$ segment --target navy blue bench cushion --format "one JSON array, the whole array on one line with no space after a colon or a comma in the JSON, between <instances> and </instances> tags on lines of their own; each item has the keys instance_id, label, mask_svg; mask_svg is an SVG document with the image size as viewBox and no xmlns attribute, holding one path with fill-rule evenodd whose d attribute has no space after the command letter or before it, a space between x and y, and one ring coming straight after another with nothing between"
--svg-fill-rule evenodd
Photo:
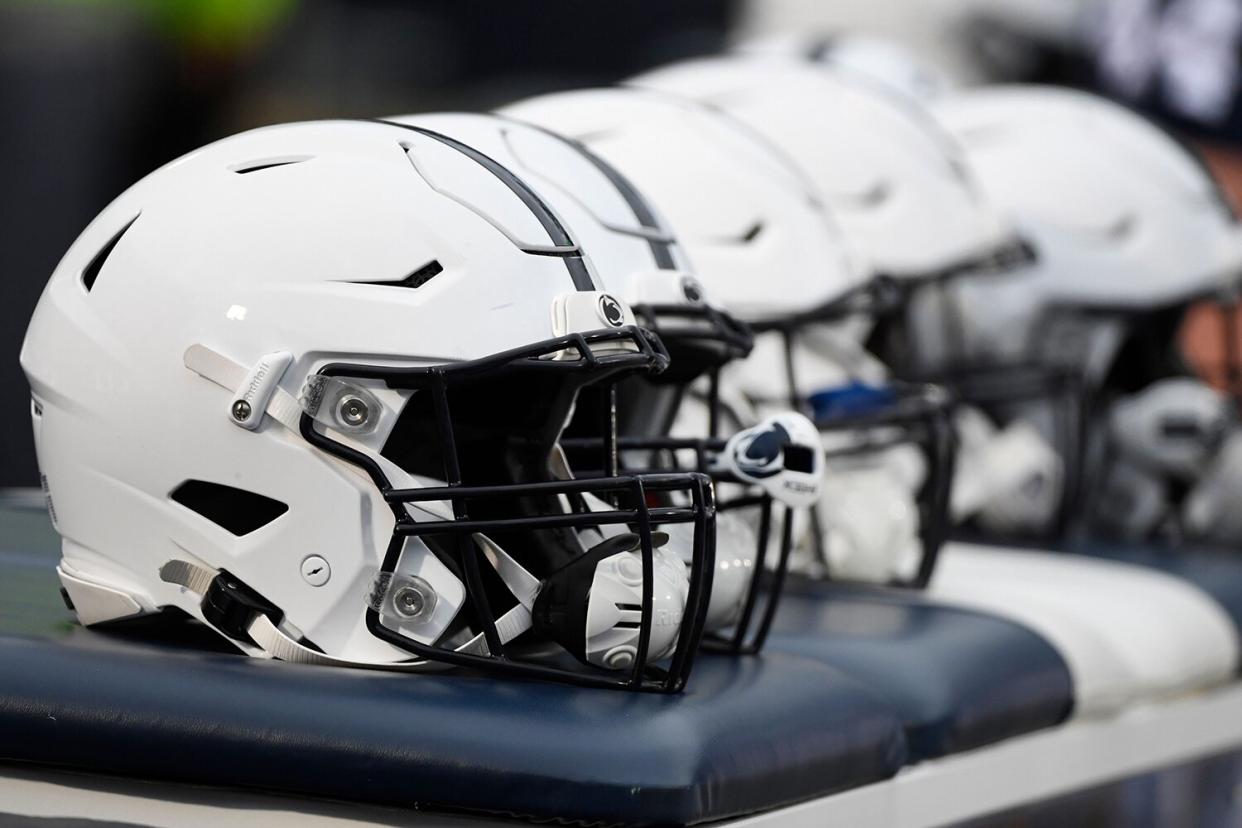
<instances>
[{"instance_id":1,"label":"navy blue bench cushion","mask_svg":"<svg viewBox=\"0 0 1242 828\"><path fill-rule=\"evenodd\" d=\"M906 758L900 725L894 716L850 680L809 660L778 656L749 659L704 658L684 696L675 698L460 676L409 676L260 662L236 656L112 642L106 647L0 637L0 758L109 773L390 804L521 815L533 818L632 824L688 824L769 809L892 776Z\"/></svg>"},{"instance_id":2,"label":"navy blue bench cushion","mask_svg":"<svg viewBox=\"0 0 1242 828\"><path fill-rule=\"evenodd\" d=\"M882 702L894 709L903 720L912 760L955 753L1058 724L1070 714L1073 704L1072 680L1066 664L1052 645L1024 626L972 611L935 605L916 594L794 580L783 596L768 645L772 651L798 654L828 664L870 688Z\"/></svg>"},{"instance_id":3,"label":"navy blue bench cushion","mask_svg":"<svg viewBox=\"0 0 1242 828\"><path fill-rule=\"evenodd\" d=\"M1242 550L1196 548L1192 546L1171 546L1137 542L1130 543L1089 541L1074 544L1071 551L1140 566L1150 567L1179 577L1195 585L1216 600L1242 634Z\"/></svg>"},{"instance_id":4,"label":"navy blue bench cushion","mask_svg":"<svg viewBox=\"0 0 1242 828\"><path fill-rule=\"evenodd\" d=\"M766 810L887 778L900 769L907 755L900 720L864 688L823 664L781 653L741 659L701 655L685 695L670 697L445 674L416 676L300 666L251 659L220 651L216 637L185 621L83 630L60 604L50 557L31 539L30 554L14 552L12 541L30 526L0 509L0 606L10 606L0 617L0 759L63 766L104 773L418 807L520 815L539 819L626 824L688 824Z\"/></svg>"}]
</instances>

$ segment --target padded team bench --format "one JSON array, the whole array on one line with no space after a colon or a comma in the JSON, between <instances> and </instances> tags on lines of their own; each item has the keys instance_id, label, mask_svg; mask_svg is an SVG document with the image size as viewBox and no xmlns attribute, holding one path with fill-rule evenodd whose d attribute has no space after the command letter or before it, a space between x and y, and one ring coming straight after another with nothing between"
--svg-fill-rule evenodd
<instances>
[{"instance_id":1,"label":"padded team bench","mask_svg":"<svg viewBox=\"0 0 1242 828\"><path fill-rule=\"evenodd\" d=\"M1073 706L1074 688L1067 665L1054 646L1022 625L973 611L938 605L912 593L791 580L786 589L768 643L769 650L801 655L828 664L869 687L904 720L911 759L932 758L973 748L1058 724L1068 717Z\"/></svg>"},{"instance_id":2,"label":"padded team bench","mask_svg":"<svg viewBox=\"0 0 1242 828\"><path fill-rule=\"evenodd\" d=\"M136 630L88 631L75 626L60 603L53 568L57 553L45 516L9 506L0 514L0 759L138 777L234 788L258 788L305 796L572 821L635 824L687 824L764 811L895 775L907 757L901 723L875 696L839 672L812 660L776 653L745 659L701 656L685 695L669 697L458 675L413 676L301 666L254 660L220 651L188 624L164 628L163 641Z\"/></svg>"}]
</instances>

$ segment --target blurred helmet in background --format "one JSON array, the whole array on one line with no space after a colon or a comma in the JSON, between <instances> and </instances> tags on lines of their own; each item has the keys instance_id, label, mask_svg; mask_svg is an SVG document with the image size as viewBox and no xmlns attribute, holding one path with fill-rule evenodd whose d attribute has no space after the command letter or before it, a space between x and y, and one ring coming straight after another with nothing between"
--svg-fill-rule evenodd
<instances>
[{"instance_id":1,"label":"blurred helmet in background","mask_svg":"<svg viewBox=\"0 0 1242 828\"><path fill-rule=\"evenodd\" d=\"M1101 4L1099 0L888 0L884 2L809 2L805 0L752 0L743 4L736 31L740 43L790 37L786 33L799 33L793 38L814 42L828 36L856 37L900 44L900 48L933 65L959 86L1031 77L1054 66L1064 55L1084 48L1088 34L1087 24Z\"/></svg>"},{"instance_id":2,"label":"blurred helmet in background","mask_svg":"<svg viewBox=\"0 0 1242 828\"><path fill-rule=\"evenodd\" d=\"M848 73L807 63L751 58L721 58L682 62L637 77L631 83L691 97L723 110L769 140L803 171L840 225L843 235L881 277L897 288L868 343L902 376L938 380L942 377L910 368L918 352L906 339L907 309L926 287L969 278L999 279L1030 258L1031 251L1003 210L999 210L978 187L960 146L915 100ZM1000 432L987 418L958 413L959 452L952 510L955 521L1000 509L1008 520L1021 511L1033 511L1043 520L1061 473L1054 450L1031 428ZM983 402L996 392L985 384L961 390L966 402ZM1013 376L996 377L1007 386Z\"/></svg>"},{"instance_id":3,"label":"blurred helmet in background","mask_svg":"<svg viewBox=\"0 0 1242 828\"><path fill-rule=\"evenodd\" d=\"M905 283L947 278L973 270L991 268L997 260L1021 251L1011 222L981 194L957 144L919 105L849 75L803 64L739 58L714 58L679 63L630 79L633 85L684 96L723 110L766 138L803 172L840 227L843 235L874 270Z\"/></svg>"},{"instance_id":4,"label":"blurred helmet in background","mask_svg":"<svg viewBox=\"0 0 1242 828\"><path fill-rule=\"evenodd\" d=\"M1011 212L1021 232L1037 252L1034 260L1004 279L962 282L946 287L938 314L925 313L914 320L915 352L927 367L946 369L958 375L1018 362L1046 367L1074 376L1081 402L1093 408L1087 449L1093 484L1084 509L1097 530L1129 536L1182 532L1181 505L1195 484L1185 476L1214 456L1233 416L1225 396L1194 380L1179 348L1179 333L1193 306L1203 300L1231 307L1242 265L1242 235L1232 209L1206 169L1190 151L1154 125L1112 103L1081 93L1030 86L962 93L933 103L933 112L961 142L987 196ZM1233 313L1223 313L1217 325L1225 337L1223 366L1217 366L1217 383L1236 385L1239 343L1232 332ZM1016 405L1005 416L1022 416L1050 432L1046 411ZM1070 445L1063 453L1083 453Z\"/></svg>"},{"instance_id":5,"label":"blurred helmet in background","mask_svg":"<svg viewBox=\"0 0 1242 828\"><path fill-rule=\"evenodd\" d=\"M887 384L883 369L859 344L885 291L855 255L801 171L753 129L706 106L677 96L636 89L609 89L544 96L512 105L505 112L577 138L635 182L666 214L711 293L756 329L756 348L744 363L721 374L721 396L739 424L758 422L767 413L791 404L812 415L830 454L827 487L870 487L871 494L845 510L839 497L823 496L811 526L798 537L812 558L807 569L830 567L833 578L925 583L938 549L948 469L942 457L946 435L942 397L923 387L897 387ZM903 511L904 543L876 528L892 526L895 511ZM911 491L919 491L927 520L908 519L916 510ZM912 443L933 445L932 469Z\"/></svg>"},{"instance_id":6,"label":"blurred helmet in background","mask_svg":"<svg viewBox=\"0 0 1242 828\"><path fill-rule=\"evenodd\" d=\"M804 62L827 69L846 72L871 82L889 91L900 93L918 101L924 101L950 93L957 84L941 67L926 59L899 40L864 32L843 30L831 34L787 33L757 37L741 43L732 50L739 56Z\"/></svg>"}]
</instances>

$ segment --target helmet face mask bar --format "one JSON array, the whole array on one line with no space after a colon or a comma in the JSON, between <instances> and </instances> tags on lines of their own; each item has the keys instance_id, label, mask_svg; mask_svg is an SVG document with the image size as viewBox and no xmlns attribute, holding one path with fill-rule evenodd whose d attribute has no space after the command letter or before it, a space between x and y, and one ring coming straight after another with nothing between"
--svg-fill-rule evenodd
<instances>
[{"instance_id":1,"label":"helmet face mask bar","mask_svg":"<svg viewBox=\"0 0 1242 828\"><path fill-rule=\"evenodd\" d=\"M859 441L853 446L827 450L828 463L906 445L918 448L928 464L924 478L915 494L918 523L919 556L914 570L894 575L887 585L921 590L930 582L940 550L950 531L949 503L954 473L956 441L951 417L952 405L949 395L939 386L910 384L893 381L881 388L879 404L868 411L846 412L815 416L814 423L821 433L851 433ZM824 541L818 536L815 543L822 548ZM823 576L832 579L830 567Z\"/></svg>"},{"instance_id":2,"label":"helmet face mask bar","mask_svg":"<svg viewBox=\"0 0 1242 828\"><path fill-rule=\"evenodd\" d=\"M1000 280L1021 275L1022 269L1038 262L1038 251L1027 241L1020 239L985 256L938 272L895 278L900 296L886 309L870 340L870 346L905 382L934 384L951 390L953 407L969 405L1004 419L1005 408L1038 401L1047 405L1052 429L1051 440L1063 463L1062 483L1054 510L1044 527L1023 530L1003 539L1013 542L1052 542L1064 537L1072 528L1080 492L1085 490L1083 457L1090 406L1082 370L1065 361L974 359L963 337L966 326L953 291L956 286L977 280ZM941 365L931 368L919 364L915 357L918 350L910 331L916 296L922 302L935 302L934 325L945 352ZM956 527L948 520L950 533L966 539L978 534L969 521ZM994 530L982 533L996 540Z\"/></svg>"},{"instance_id":3,"label":"helmet face mask bar","mask_svg":"<svg viewBox=\"0 0 1242 828\"><path fill-rule=\"evenodd\" d=\"M1043 525L1023 527L1005 535L1004 540L1016 543L1049 543L1059 541L1075 530L1081 496L1088 488L1084 459L1091 405L1086 381L1080 371L1070 366L1051 365L1025 361L1003 364L963 363L944 371L925 375L925 379L951 389L957 404L974 406L1003 422L1009 410L1025 404L1044 404L1047 408L1051 430L1051 443L1061 461L1062 481L1054 506ZM979 534L996 541L996 529L979 530L968 521L952 530L954 534L967 540Z\"/></svg>"},{"instance_id":4,"label":"helmet face mask bar","mask_svg":"<svg viewBox=\"0 0 1242 828\"><path fill-rule=\"evenodd\" d=\"M894 311L900 304L903 285L879 276L831 305L784 319L753 323L757 335L773 335L781 338L785 382L790 404L810 413L815 428L835 446L826 449L826 462L831 465L878 455L898 446L911 446L919 450L927 463L924 477L915 494L920 549L916 566L908 572L893 574L887 585L920 590L929 583L941 547L950 530L949 501L952 489L956 447L952 417L953 398L941 388L932 384L892 381L877 385L856 379L833 389L805 390L797 374L794 351L800 332L815 324L838 324L858 315L874 318ZM821 519L813 511L811 528L814 557L822 566L816 577L834 581Z\"/></svg>"},{"instance_id":5,"label":"helmet face mask bar","mask_svg":"<svg viewBox=\"0 0 1242 828\"><path fill-rule=\"evenodd\" d=\"M396 489L376 460L320 431L309 413L302 414L301 433L311 444L366 471L395 513L396 524L376 580L377 590L365 613L370 633L421 658L519 676L553 679L588 686L678 693L685 685L703 629L713 569L714 507L710 481L700 474L620 474L611 466L602 477L495 484L470 481L469 453L456 432L451 398L463 382L483 382L511 371L526 382L611 383L624 374L663 369L669 360L658 340L639 328L628 328L568 335L516 350L466 362L415 368L336 363L322 367L318 376L351 380L380 380L389 387L430 395L445 486ZM471 541L483 533L545 532L622 525L629 535L615 536L582 554L563 557L563 563L545 575L529 610L534 630L560 644L588 669L567 668L520 657L519 648L502 640L505 618L493 610L480 561L488 547ZM452 648L420 642L385 624L385 609L400 579L397 568L406 538L445 540L427 545L450 570L461 573L472 595L481 636L469 646ZM601 558L632 548L641 558L641 601L618 626L638 630L631 663L623 670L605 670L587 661L581 623L593 573ZM655 607L656 551L663 537L655 528L666 523L693 525L693 554L689 565L690 583L682 619L661 618ZM415 521L404 507L438 501L451 504L452 519ZM654 653L652 639L658 627L679 622L681 628L671 653ZM680 493L683 505L649 506L648 498L671 492ZM589 511L581 501L588 493L613 504L609 511ZM598 355L597 349L632 344L634 351ZM610 421L604 440L615 439L615 419ZM559 511L559 503L577 504L568 511ZM654 664L668 656L667 670Z\"/></svg>"},{"instance_id":6,"label":"helmet face mask bar","mask_svg":"<svg viewBox=\"0 0 1242 828\"><path fill-rule=\"evenodd\" d=\"M669 351L671 359L670 369L652 380L659 382L687 383L705 372L714 373L731 361L747 358L753 348L754 338L749 326L703 301L701 289L695 280L686 278L683 282L683 288L692 304L652 303L635 303L630 306L640 324L657 335Z\"/></svg>"},{"instance_id":7,"label":"helmet face mask bar","mask_svg":"<svg viewBox=\"0 0 1242 828\"><path fill-rule=\"evenodd\" d=\"M623 395L618 412L618 395L605 392L602 407L626 424L611 451L596 438L564 437L559 444L575 457L574 468L594 468L588 457L604 452L603 475L609 474L607 464L618 461L629 474L660 476L683 470L710 476L714 482L746 486L747 493L716 504L716 514L730 515L758 511L754 558L740 562L748 571L739 602L723 627L716 625L704 634L703 646L711 651L739 655L754 655L762 650L778 606L794 544L794 522L799 506L782 501L779 547L773 555L770 551L776 496L732 471L722 460L732 441L719 437L723 409L719 397L720 370L731 362L747 358L755 341L749 326L703 301L703 290L693 278L684 277L681 285L688 304L654 302L633 304L634 315L667 346L671 358L669 371L637 380L647 387L628 386L632 393ZM700 379L706 384L708 420L704 437L668 437L683 396ZM801 445L788 432L779 452L782 470L818 479L822 468L822 451ZM676 493L670 490L654 498L675 503ZM735 438L751 430L743 429Z\"/></svg>"},{"instance_id":8,"label":"helmet face mask bar","mask_svg":"<svg viewBox=\"0 0 1242 828\"><path fill-rule=\"evenodd\" d=\"M710 476L714 482L747 486L747 493L716 504L717 515L758 510L754 559L744 562L749 571L740 602L727 626L706 631L702 645L711 651L740 655L756 655L764 645L778 605L794 543L793 528L797 506L782 503L780 541L775 557L770 554L773 514L777 504L773 495L734 473L720 460L731 442L719 436L722 407L719 397L720 370L731 362L748 357L755 341L749 326L703 301L703 290L692 277L684 277L681 285L688 304L653 302L632 305L635 317L660 338L670 354L670 371L638 379L646 388L630 387L633 393L624 395L618 412L618 396L605 391L603 408L627 424L611 450L594 438L564 437L559 444L575 457L574 468L596 468L587 458L603 454L602 474L609 475L608 462L620 463L629 474L662 476L682 470ZM681 401L696 379L706 383L708 421L704 437L668 437ZM781 446L781 460L802 473L818 476L819 471L813 451L790 440ZM663 501L676 500L674 491L654 496ZM626 410L643 408L659 411L654 419L646 413ZM676 399L659 403L660 398L671 395ZM647 416L626 417L639 412Z\"/></svg>"},{"instance_id":9,"label":"helmet face mask bar","mask_svg":"<svg viewBox=\"0 0 1242 828\"><path fill-rule=\"evenodd\" d=\"M604 409L626 422L627 408L640 408L670 392L678 398L671 404L649 406L663 409L668 416L629 418L629 427L610 448L595 437L564 436L559 443L573 459L572 467L598 469L595 474L609 475L608 463L619 463L626 474L659 477L692 473L707 476L715 482L745 486L746 493L715 504L718 516L757 511L757 527L753 559L732 563L747 569L738 604L703 635L703 646L711 651L750 656L761 651L776 612L794 544L793 527L799 505L782 501L779 549L770 551L773 519L778 500L770 491L734 471L724 459L734 442L757 429L743 429L730 440L718 436L723 409L719 399L719 371L725 364L748 354L754 341L748 327L708 306L640 305L634 308L636 317L653 321L675 362L681 358L683 369L667 388L660 385L661 376L640 379L650 387L625 396L619 411L617 394L595 392ZM704 437L670 437L671 421L692 381L701 378L707 389L708 426ZM793 436L786 431L778 449L780 474L817 481L822 471L822 451L800 443L807 435ZM651 497L662 504L676 504L685 494L668 489ZM592 420L595 413L584 405L577 418ZM602 456L603 463L590 462Z\"/></svg>"},{"instance_id":10,"label":"helmet face mask bar","mask_svg":"<svg viewBox=\"0 0 1242 828\"><path fill-rule=\"evenodd\" d=\"M962 400L989 412L997 423L1035 426L1059 460L1061 485L1054 500L1017 496L1010 506L1031 512L1015 522L982 520L963 528L995 538L1052 543L1083 534L1112 538L1123 525L1097 508L1115 456L1109 423L1114 404L1168 378L1189 375L1183 350L1192 308L1207 304L1197 316L1199 345L1224 339L1223 359L1198 374L1238 398L1238 342L1233 337L1237 273L1242 267L1236 220L1217 183L1191 150L1134 114L1085 94L1031 87L964 93L937 102L932 112L961 143L987 199L1009 212L1038 255L1015 263L993 283L967 273L924 290L921 321L911 312L905 322L915 335L892 339L885 352L909 356L905 376L947 383ZM1153 470L1153 487L1175 525L1178 520L1180 483ZM1080 137L1088 132L1107 137L1108 153ZM1133 540L1145 519L1136 512L1124 535Z\"/></svg>"},{"instance_id":11,"label":"helmet face mask bar","mask_svg":"<svg viewBox=\"0 0 1242 828\"><path fill-rule=\"evenodd\" d=\"M782 503L780 542L774 558L770 557L773 515L777 502L770 493L757 488L742 495L719 501L716 505L716 515L724 515L758 509L756 556L745 564L750 571L742 598L730 623L704 633L703 646L711 651L742 655L756 655L764 645L778 606L794 545L793 529L796 506ZM747 486L753 482L731 472L719 460L729 449L729 441L722 438L683 438L668 436L618 437L617 447L624 457L648 457L647 465L640 466L634 462L626 463L627 473L643 476L661 476L687 469L710 477L716 483L729 483ZM815 460L810 449L787 443L783 448L782 463L808 474L814 473ZM598 449L598 441L571 438L562 442L571 450ZM687 456L694 458L688 463L684 461Z\"/></svg>"},{"instance_id":12,"label":"helmet face mask bar","mask_svg":"<svg viewBox=\"0 0 1242 828\"><path fill-rule=\"evenodd\" d=\"M609 253L591 258L600 283L628 303L638 324L656 334L670 355L668 371L627 378L615 386L583 388L559 444L567 467L584 476L613 476L613 464L631 473L666 474L681 467L639 447L665 444L690 386L701 381L713 385L724 367L747 356L754 342L748 327L712 302L680 248L676 233L663 221L657 208L616 168L581 143L527 123L502 116L445 114L402 116L399 122L434 130L470 144L535 183L542 197L570 224L587 249ZM731 531L719 529L713 589L706 625L716 643L718 630L750 627L754 602L773 581L752 579L755 558L774 558L740 518L727 516ZM713 461L689 464L688 469L720 480L745 484L759 504L770 495L730 474ZM684 491L652 492L651 506L679 506L685 503ZM615 418L619 439L611 444L601 438L597 423ZM696 425L686 436L692 444L713 438L716 433ZM737 654L755 652L763 638L748 635L749 644L730 649ZM668 549L688 546L688 539L672 526ZM789 453L796 453L797 443L789 443Z\"/></svg>"}]
</instances>

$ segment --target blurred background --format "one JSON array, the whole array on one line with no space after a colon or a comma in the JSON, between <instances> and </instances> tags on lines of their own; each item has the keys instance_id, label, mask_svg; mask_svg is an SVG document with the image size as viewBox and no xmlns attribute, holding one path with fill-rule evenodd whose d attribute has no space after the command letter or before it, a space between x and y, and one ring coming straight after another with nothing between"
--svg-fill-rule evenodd
<instances>
[{"instance_id":1,"label":"blurred background","mask_svg":"<svg viewBox=\"0 0 1242 828\"><path fill-rule=\"evenodd\" d=\"M545 0L0 0L0 99L7 114L0 146L6 169L0 199L3 222L3 299L0 303L0 386L11 390L0 397L0 486L33 485L37 479L28 420L28 395L17 361L24 329L42 288L63 252L92 217L131 182L190 149L237 131L275 122L325 117L373 117L430 109L481 110L540 91L611 83L651 66L780 33L795 33L810 43L846 30L893 37L960 83L1030 79L1095 88L1155 115L1196 143L1235 190L1242 190L1242 118L1237 105L1242 32L1242 0L633 0L588 3Z\"/></svg>"}]
</instances>

